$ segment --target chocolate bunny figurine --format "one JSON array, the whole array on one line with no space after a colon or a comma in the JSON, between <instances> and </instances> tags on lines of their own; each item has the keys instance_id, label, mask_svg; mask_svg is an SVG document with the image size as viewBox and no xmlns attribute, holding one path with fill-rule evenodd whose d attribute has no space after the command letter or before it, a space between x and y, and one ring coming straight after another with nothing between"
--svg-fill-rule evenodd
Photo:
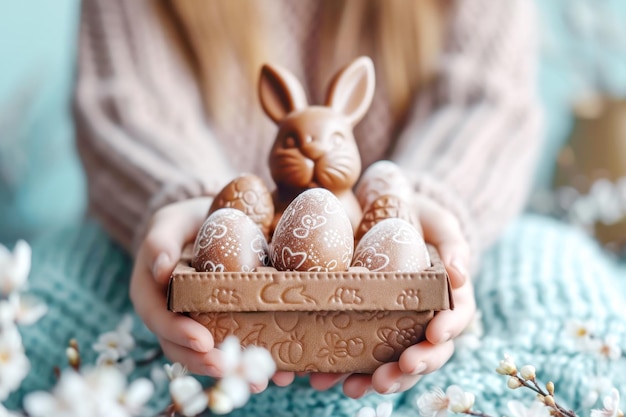
<instances>
[{"instance_id":1,"label":"chocolate bunny figurine","mask_svg":"<svg viewBox=\"0 0 626 417\"><path fill-rule=\"evenodd\" d=\"M329 85L324 106L309 105L303 87L292 73L282 67L263 65L259 83L259 97L264 111L277 125L279 129L269 157L271 173L277 187L273 197L278 216L296 196L308 189L318 187L327 189L337 196L344 206L355 230L361 220L362 212L352 190L361 173L361 160L353 134L353 129L366 113L373 98L375 82L373 61L367 57L360 57L339 71Z\"/></svg>"}]
</instances>

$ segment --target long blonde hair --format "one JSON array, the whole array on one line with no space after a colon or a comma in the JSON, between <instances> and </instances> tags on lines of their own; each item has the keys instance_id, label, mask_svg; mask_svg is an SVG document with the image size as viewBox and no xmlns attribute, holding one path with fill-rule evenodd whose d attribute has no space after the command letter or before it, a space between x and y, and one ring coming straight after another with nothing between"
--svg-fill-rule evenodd
<instances>
[{"instance_id":1,"label":"long blonde hair","mask_svg":"<svg viewBox=\"0 0 626 417\"><path fill-rule=\"evenodd\" d=\"M433 77L436 57L440 50L443 36L443 24L447 0L320 0L320 43L318 53L319 72L315 78L316 89L321 90L335 71L360 54L372 56L388 96L395 122L402 121L411 99L418 88ZM220 119L225 109L222 87L238 69L250 85L250 100L256 100L256 85L261 64L272 61L272 31L268 24L277 8L268 7L268 1L252 0L169 0L165 5L178 26L187 45L203 91L203 96L209 116Z\"/></svg>"}]
</instances>

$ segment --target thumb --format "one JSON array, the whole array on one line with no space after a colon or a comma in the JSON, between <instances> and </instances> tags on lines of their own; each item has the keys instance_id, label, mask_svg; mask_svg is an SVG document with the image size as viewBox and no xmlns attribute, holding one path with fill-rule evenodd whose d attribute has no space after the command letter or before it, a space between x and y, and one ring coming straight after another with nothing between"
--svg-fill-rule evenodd
<instances>
[{"instance_id":1,"label":"thumb","mask_svg":"<svg viewBox=\"0 0 626 417\"><path fill-rule=\"evenodd\" d=\"M469 277L470 248L462 231L459 221L451 212L432 200L420 196L418 199L418 216L424 232L424 238L426 242L436 246L445 267L450 277L451 285L453 289L462 286Z\"/></svg>"},{"instance_id":2,"label":"thumb","mask_svg":"<svg viewBox=\"0 0 626 417\"><path fill-rule=\"evenodd\" d=\"M193 241L206 216L210 200L203 198L173 204L165 207L155 214L143 243L144 259L155 280L162 284L166 284L173 270L181 256L184 246L189 242Z\"/></svg>"}]
</instances>

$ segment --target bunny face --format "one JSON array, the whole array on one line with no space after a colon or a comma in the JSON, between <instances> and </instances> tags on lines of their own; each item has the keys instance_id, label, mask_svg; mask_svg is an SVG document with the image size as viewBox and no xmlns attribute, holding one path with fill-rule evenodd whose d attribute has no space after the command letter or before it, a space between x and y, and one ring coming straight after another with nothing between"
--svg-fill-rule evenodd
<instances>
[{"instance_id":1,"label":"bunny face","mask_svg":"<svg viewBox=\"0 0 626 417\"><path fill-rule=\"evenodd\" d=\"M279 125L279 130L270 155L271 174L278 187L294 188L298 189L316 187L326 188L332 192L338 192L349 189L356 183L361 171L361 162L352 131L352 125L346 116L328 107L312 106L300 111L290 113Z\"/></svg>"},{"instance_id":2,"label":"bunny face","mask_svg":"<svg viewBox=\"0 0 626 417\"><path fill-rule=\"evenodd\" d=\"M352 130L365 114L373 98L374 86L374 71L372 61L366 57L361 57L339 71L331 81L324 106L309 106L302 86L292 73L283 68L266 65L262 68L259 86L259 95L263 109L279 128L269 159L271 174L277 186L278 194L293 195L307 188L318 187L326 188L336 194L350 191L360 175L361 161Z\"/></svg>"}]
</instances>

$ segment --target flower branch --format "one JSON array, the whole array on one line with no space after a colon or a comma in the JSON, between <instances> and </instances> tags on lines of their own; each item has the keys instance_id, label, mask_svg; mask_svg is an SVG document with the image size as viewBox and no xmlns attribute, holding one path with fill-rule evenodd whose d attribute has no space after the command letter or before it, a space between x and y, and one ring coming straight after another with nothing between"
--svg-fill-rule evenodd
<instances>
[{"instance_id":1,"label":"flower branch","mask_svg":"<svg viewBox=\"0 0 626 417\"><path fill-rule=\"evenodd\" d=\"M531 365L524 365L519 372L511 356L505 355L505 357L496 369L496 372L502 375L509 376L507 386L511 389L517 389L521 387L527 388L538 394L538 400L553 410L556 416L565 417L576 417L576 414L571 410L569 410L557 403L554 397L554 384L550 380L546 385L545 391L538 383L536 377L536 369Z\"/></svg>"}]
</instances>

